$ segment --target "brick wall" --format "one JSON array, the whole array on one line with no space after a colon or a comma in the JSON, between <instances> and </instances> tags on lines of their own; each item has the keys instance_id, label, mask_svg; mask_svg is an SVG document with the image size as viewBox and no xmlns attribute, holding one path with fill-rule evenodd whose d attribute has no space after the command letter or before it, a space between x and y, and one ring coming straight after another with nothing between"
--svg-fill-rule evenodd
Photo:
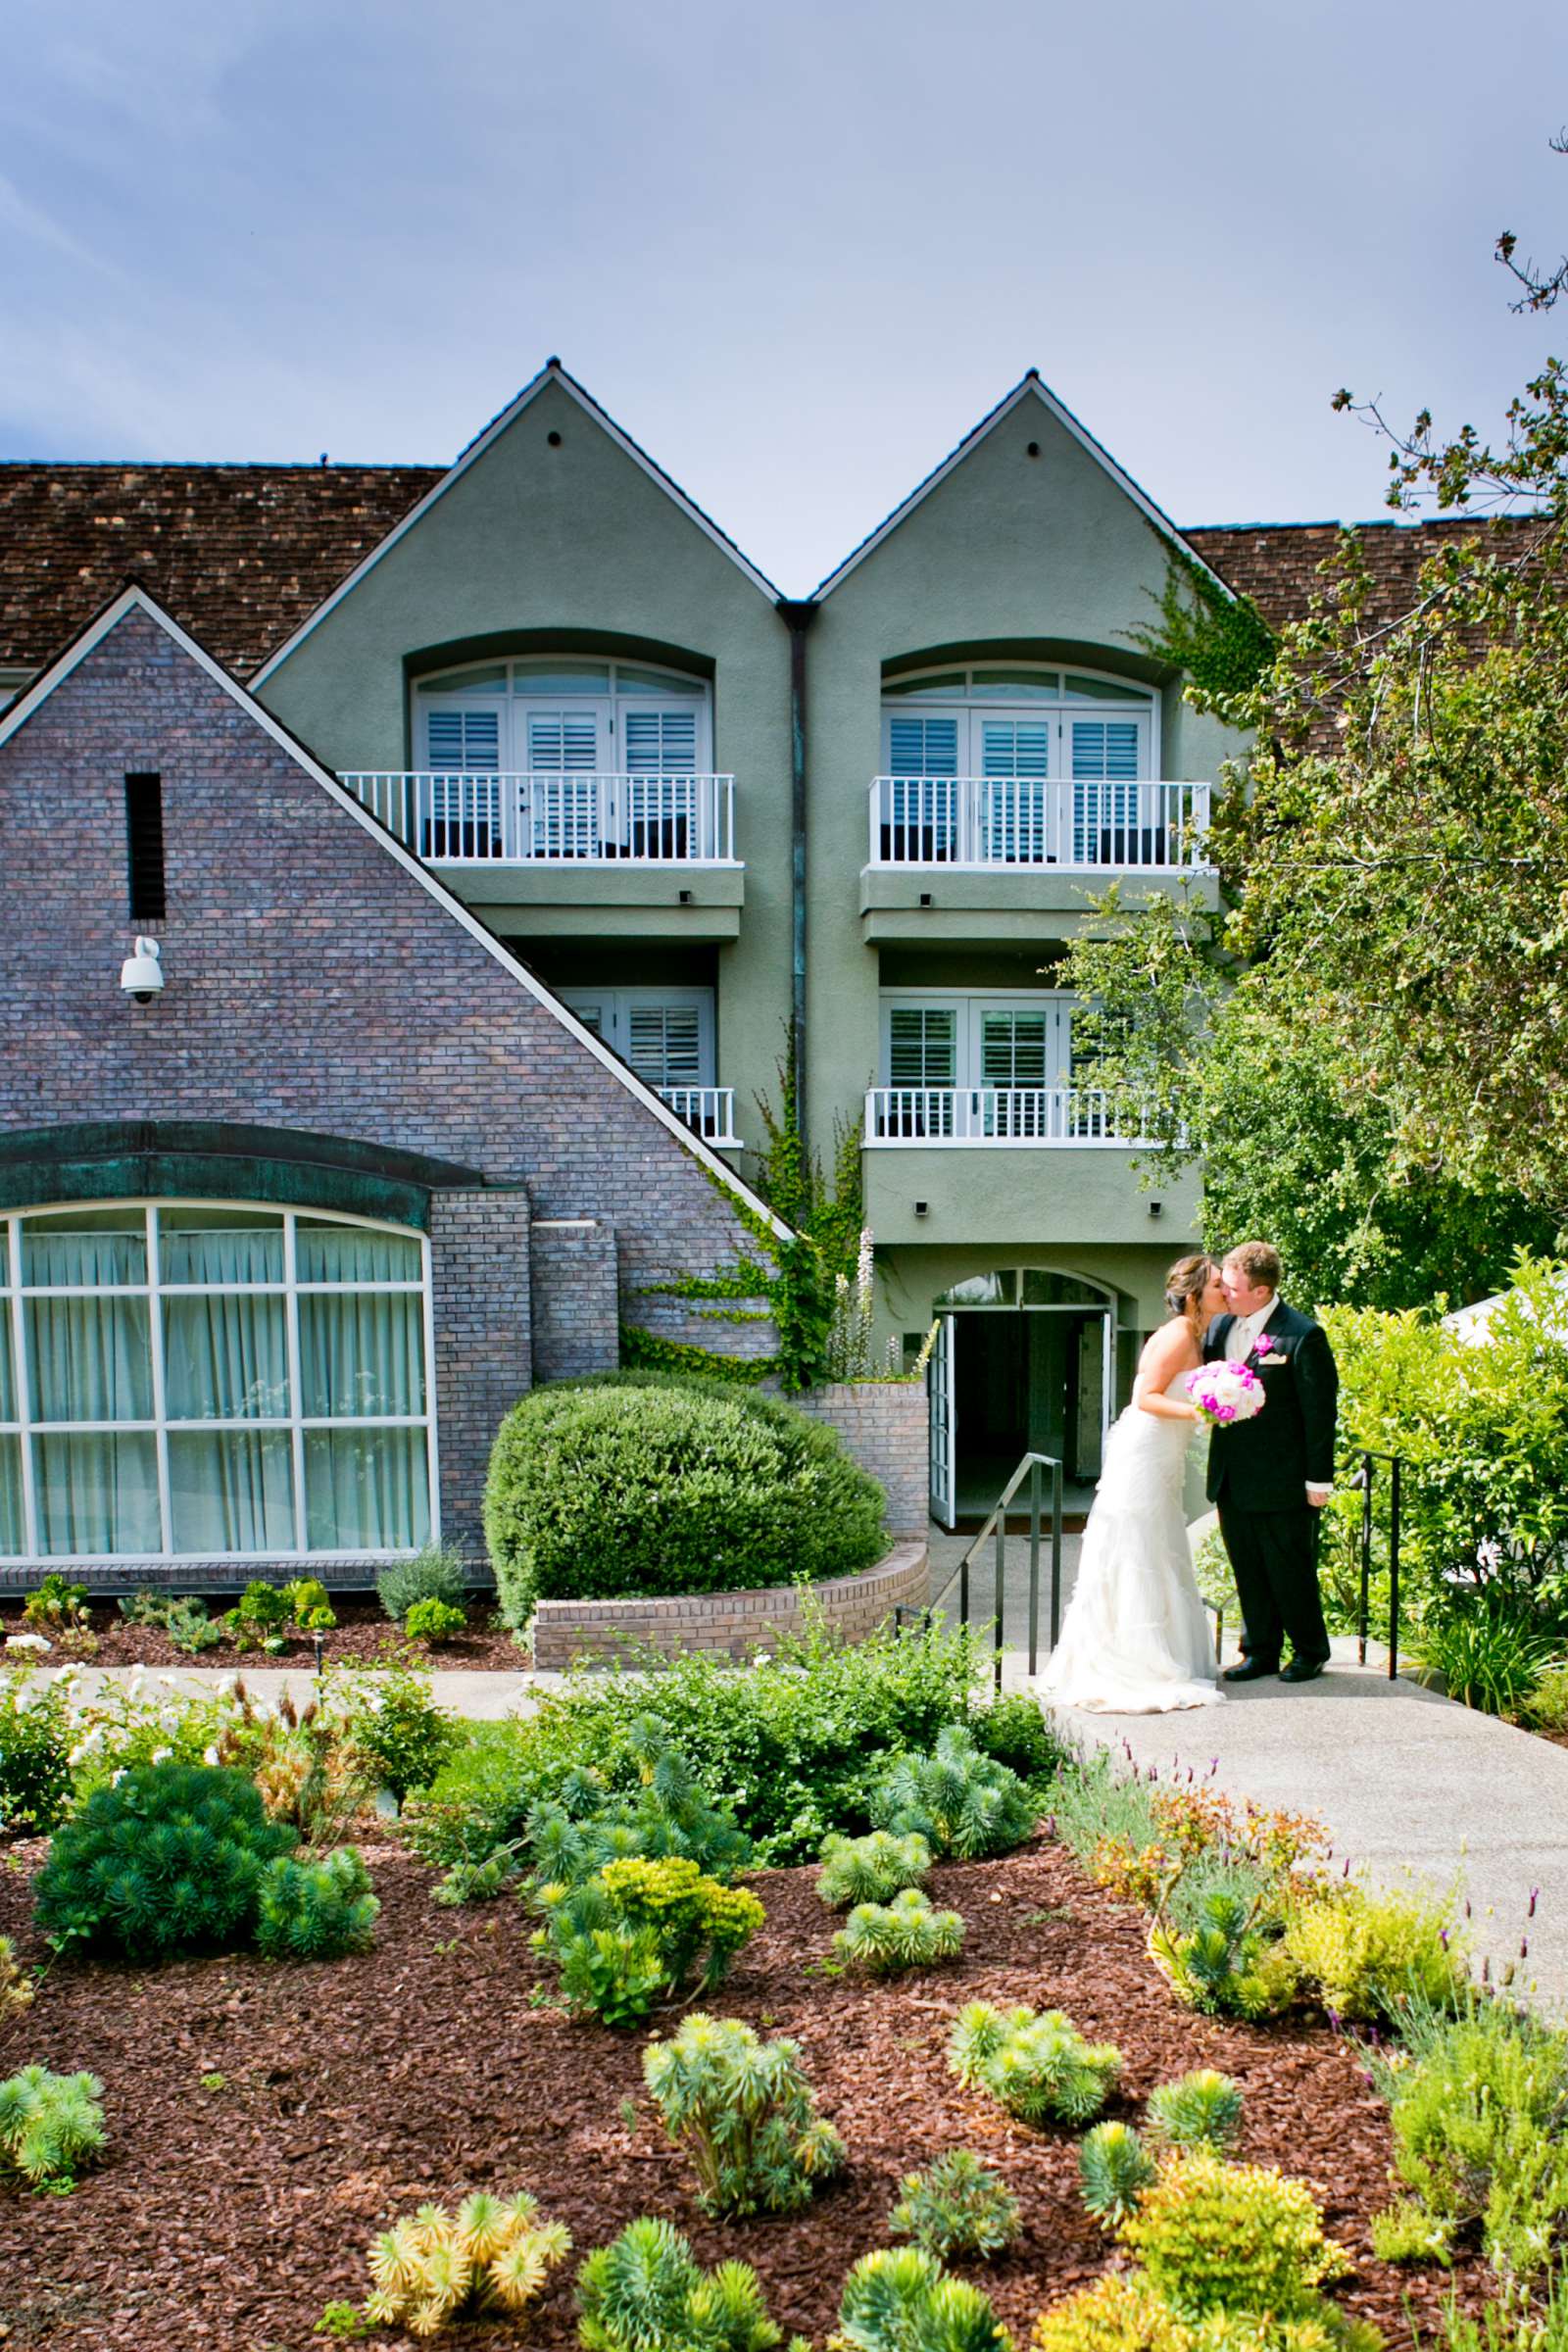
<instances>
[{"instance_id":1,"label":"brick wall","mask_svg":"<svg viewBox=\"0 0 1568 2352\"><path fill-rule=\"evenodd\" d=\"M529 1375L531 1318L525 1222L587 1218L612 1237L622 1318L655 1323L640 1290L647 1282L732 1267L750 1244L722 1197L685 1147L147 613L132 610L0 749L0 839L4 839L8 998L0 1044L0 1131L94 1120L199 1120L290 1127L436 1155L479 1171L510 1202L493 1211L470 1197L441 1214L448 1259L435 1371L452 1472L442 1485L459 1535L476 1525L482 1427ZM151 768L163 777L169 919L133 926L127 912L123 775ZM118 972L136 927L160 937L167 988L145 1007L122 998ZM769 1326L703 1324L707 1346L748 1351L774 1344ZM544 1319L553 1333L564 1310L552 1296ZM605 1325L602 1265L593 1315Z\"/></svg>"},{"instance_id":2,"label":"brick wall","mask_svg":"<svg viewBox=\"0 0 1568 2352\"><path fill-rule=\"evenodd\" d=\"M529 1207L525 1192L514 1189L495 1192L446 1191L432 1195L430 1236L438 1447L444 1540L458 1544L476 1567L485 1561L480 1506L491 1443L502 1416L531 1385Z\"/></svg>"},{"instance_id":3,"label":"brick wall","mask_svg":"<svg viewBox=\"0 0 1568 2352\"><path fill-rule=\"evenodd\" d=\"M533 1226L533 1327L534 1378L541 1383L615 1369L618 1363L617 1258L614 1231L593 1220L550 1220Z\"/></svg>"},{"instance_id":4,"label":"brick wall","mask_svg":"<svg viewBox=\"0 0 1568 2352\"><path fill-rule=\"evenodd\" d=\"M830 1384L788 1400L835 1429L853 1458L881 1483L887 1495L887 1527L893 1537L924 1536L928 1525L929 1501L928 1398L923 1382Z\"/></svg>"},{"instance_id":5,"label":"brick wall","mask_svg":"<svg viewBox=\"0 0 1568 2352\"><path fill-rule=\"evenodd\" d=\"M745 1659L758 1649L770 1650L784 1634L802 1630L800 1597L793 1586L663 1598L624 1598L596 1601L564 1599L540 1602L533 1621L534 1664L541 1669L565 1668L576 1656L610 1661L647 1648L671 1657L694 1651ZM862 1641L902 1608L924 1609L929 1599L929 1562L924 1542L901 1544L860 1576L828 1580L811 1587L812 1597L830 1625L850 1641Z\"/></svg>"}]
</instances>

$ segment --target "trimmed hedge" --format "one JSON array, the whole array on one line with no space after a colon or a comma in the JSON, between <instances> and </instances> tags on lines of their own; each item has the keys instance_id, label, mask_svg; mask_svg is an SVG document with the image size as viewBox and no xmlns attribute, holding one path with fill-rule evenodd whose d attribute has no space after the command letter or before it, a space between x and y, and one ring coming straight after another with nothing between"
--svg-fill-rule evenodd
<instances>
[{"instance_id":1,"label":"trimmed hedge","mask_svg":"<svg viewBox=\"0 0 1568 2352\"><path fill-rule=\"evenodd\" d=\"M645 1596L765 1587L852 1574L873 1564L883 1551L884 1492L844 1450L834 1432L780 1401L715 1382L658 1373L608 1376L542 1387L521 1399L504 1419L492 1452L483 1506L486 1538L506 1621L521 1628L540 1599Z\"/></svg>"}]
</instances>

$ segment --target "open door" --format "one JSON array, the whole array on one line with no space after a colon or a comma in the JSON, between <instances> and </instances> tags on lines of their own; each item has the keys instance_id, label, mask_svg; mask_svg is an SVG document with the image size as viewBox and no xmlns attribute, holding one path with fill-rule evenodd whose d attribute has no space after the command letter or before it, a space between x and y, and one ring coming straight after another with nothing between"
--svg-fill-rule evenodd
<instances>
[{"instance_id":1,"label":"open door","mask_svg":"<svg viewBox=\"0 0 1568 2352\"><path fill-rule=\"evenodd\" d=\"M938 1320L937 1336L927 1368L929 1410L929 1510L940 1525L951 1531L956 1523L956 1424L954 1358L956 1317L943 1314Z\"/></svg>"}]
</instances>

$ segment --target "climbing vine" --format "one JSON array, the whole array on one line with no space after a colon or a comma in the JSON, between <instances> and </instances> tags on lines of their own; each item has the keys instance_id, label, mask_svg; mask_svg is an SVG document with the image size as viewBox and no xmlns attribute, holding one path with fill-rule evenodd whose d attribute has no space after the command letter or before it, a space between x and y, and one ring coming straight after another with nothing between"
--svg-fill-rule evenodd
<instances>
[{"instance_id":1,"label":"climbing vine","mask_svg":"<svg viewBox=\"0 0 1568 2352\"><path fill-rule=\"evenodd\" d=\"M1166 581L1159 597L1160 626L1132 632L1142 651L1186 672L1199 707L1211 708L1251 688L1275 657L1276 637L1250 597L1228 594L1214 576L1186 552L1172 547L1168 550Z\"/></svg>"}]
</instances>

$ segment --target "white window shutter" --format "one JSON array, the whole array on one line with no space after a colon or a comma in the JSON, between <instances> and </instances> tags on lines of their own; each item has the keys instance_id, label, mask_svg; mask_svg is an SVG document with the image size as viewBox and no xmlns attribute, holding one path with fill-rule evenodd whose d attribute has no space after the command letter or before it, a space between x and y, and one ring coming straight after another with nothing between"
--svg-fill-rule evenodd
<instances>
[{"instance_id":1,"label":"white window shutter","mask_svg":"<svg viewBox=\"0 0 1568 2352\"><path fill-rule=\"evenodd\" d=\"M628 1010L626 1059L639 1076L656 1089L699 1086L702 1082L701 1020L697 1004L633 1004Z\"/></svg>"}]
</instances>

